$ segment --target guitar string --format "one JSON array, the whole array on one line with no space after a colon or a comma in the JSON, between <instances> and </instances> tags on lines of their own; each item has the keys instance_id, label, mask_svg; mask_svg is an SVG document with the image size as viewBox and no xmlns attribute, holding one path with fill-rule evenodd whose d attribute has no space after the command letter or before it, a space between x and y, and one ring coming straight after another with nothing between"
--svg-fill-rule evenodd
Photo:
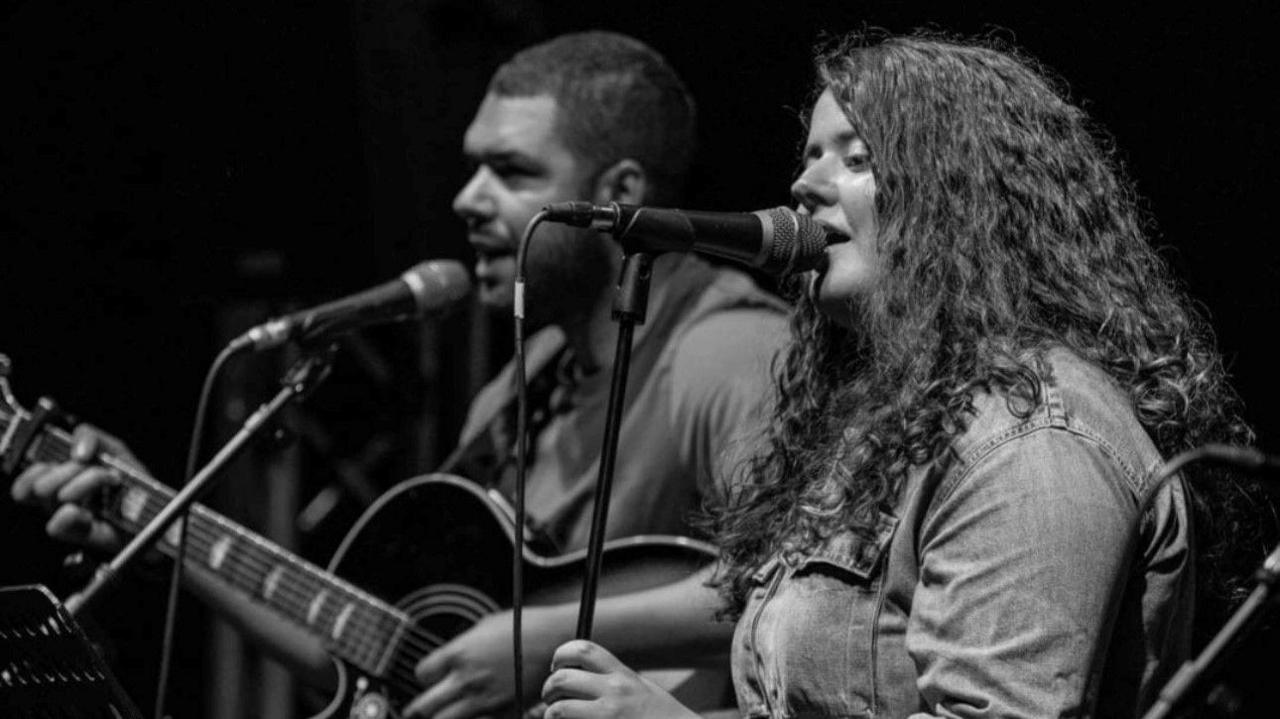
<instances>
[{"instance_id":1,"label":"guitar string","mask_svg":"<svg viewBox=\"0 0 1280 719\"><path fill-rule=\"evenodd\" d=\"M387 650L386 642L378 640L384 634L390 639L396 629L404 629L400 646L421 657L443 643L439 637L415 624L396 610L386 610L335 583L326 576L287 555L282 555L283 562L273 562L271 556L247 549L234 555L237 560L227 564L225 571L200 564L224 576L234 585L243 588L254 600L292 616L304 628L319 632L321 627L334 624L343 599L322 602L313 622L303 622L296 618L311 614L310 605L322 590L333 589L358 603L371 607L394 624L388 631L378 617L354 610L348 617L350 632L345 628L341 639L331 639L327 632L325 641L347 651L349 660L359 664L362 658L374 666ZM387 672L410 688L418 686L414 672L417 662L394 648ZM189 536L193 543L193 556L209 556L215 541L216 528L194 521ZM277 568L282 571L269 598L260 593L267 576ZM251 534L243 534L250 544L268 552L273 548Z\"/></svg>"},{"instance_id":2,"label":"guitar string","mask_svg":"<svg viewBox=\"0 0 1280 719\"><path fill-rule=\"evenodd\" d=\"M267 603L294 604L294 616L310 615L310 605L324 590L334 590L337 601L323 601L315 621L304 626L335 624L341 603L348 599L373 610L375 614L353 610L348 617L342 638L332 640L349 648L354 652L377 661L387 649L385 641L379 641L384 634L389 641L396 629L404 629L402 640L404 646L423 654L443 643L439 637L419 627L396 609L386 608L352 591L327 575L288 555L279 555L283 562L272 562L272 546L252 534L246 534L242 537L252 546L237 554L238 562L229 563L227 572L238 585L244 587L255 599ZM199 538L197 550L207 556L213 545L210 536L211 527L193 524L192 530ZM278 567L282 569L269 599L260 593L268 574ZM393 627L385 627L388 618ZM346 627L351 627L351 634L346 634ZM247 565L241 569L237 564Z\"/></svg>"},{"instance_id":3,"label":"guitar string","mask_svg":"<svg viewBox=\"0 0 1280 719\"><path fill-rule=\"evenodd\" d=\"M353 641L346 641L347 646L354 644L355 651L378 660L387 649L386 643L378 641L377 636L386 633L389 641L396 628L404 630L399 647L407 648L415 657L422 657L443 643L441 639L397 612L383 610L383 616L391 619L395 626L386 632L376 618L357 613L351 615ZM289 574L287 570L278 578L281 584L273 593L269 600L254 592L250 594L256 599L262 598L268 605L274 604L277 597L281 599L280 603L295 603L299 608L292 613L300 617L302 607L307 606L319 594ZM417 660L394 648L387 671L389 677L397 679L409 690L419 686L415 672ZM331 624L338 606L337 602L325 602L317 620L320 624ZM262 583L257 576L265 578L266 572L252 573L238 572L242 579L247 576L249 580L240 582L246 589L260 587ZM250 552L240 554L241 561L254 563L259 568L269 565L274 569L278 566ZM305 566L297 566L308 579L323 585L328 579ZM204 530L193 527L197 534L205 534ZM249 536L251 542L260 543L256 538ZM366 625L364 632L358 624ZM288 613L288 607L280 608Z\"/></svg>"},{"instance_id":4,"label":"guitar string","mask_svg":"<svg viewBox=\"0 0 1280 719\"><path fill-rule=\"evenodd\" d=\"M197 551L206 556L215 544L210 534L240 536L257 545L268 554L275 553L285 565L293 565L302 577L310 577L324 584L324 576L281 549L277 549L226 519L201 507L195 507L194 537L200 542ZM118 462L114 462L115 468L134 478L142 487L142 492L147 501L144 511L150 509L150 500L157 495L165 503L172 497L172 491L148 477L139 475ZM372 608L375 614L390 615L394 624L406 624L393 609L383 609L378 601L365 596L358 590L353 591L337 582L332 582L335 590L347 599ZM69 458L71 439L53 436L65 445L61 447L51 442L40 442L33 448L36 461L64 461ZM366 613L353 611L348 619L359 638L381 629L377 624L378 617L369 617ZM314 592L304 583L296 582L290 573L283 573L282 593L314 597ZM232 574L229 580L235 585L244 586L255 599L259 598L256 591L261 585L258 575ZM272 563L269 556L264 560L253 552L245 552L244 557L261 572L261 580L281 562ZM382 656L376 648L376 638L365 642L355 642L355 650L371 651L375 658ZM322 603L319 619L327 619L325 610L331 608L332 603ZM300 607L306 607L311 603L304 599L299 602ZM206 524L222 525L222 532ZM150 513L146 520L153 518L159 511ZM215 572L220 571L212 567L207 568ZM429 642L435 637L426 636Z\"/></svg>"},{"instance_id":5,"label":"guitar string","mask_svg":"<svg viewBox=\"0 0 1280 719\"><path fill-rule=\"evenodd\" d=\"M249 572L235 569L237 562L231 562L229 572L204 565L207 569L229 577L227 581L246 590L253 599L271 605L278 599L279 609L288 613L290 604L296 603L295 615L310 605L318 594L310 585L319 584L318 589L333 589L355 603L365 605L383 618L390 618L393 627L388 631L378 617L354 609L348 617L354 639L342 643L377 660L386 652L386 646L375 636L384 633L392 635L400 628L403 645L423 655L443 643L439 637L417 625L401 612L342 584L281 549L277 549L215 513L197 507L192 510L197 513L190 537L194 539L199 556L208 556L216 541L213 537L240 535L252 545L258 545L260 552L245 551L236 555L242 564L248 564ZM70 439L64 449L42 441L37 448L37 461L65 461L69 456ZM281 572L271 598L262 597L258 592L269 573L282 565L292 565L300 578L285 570ZM116 468L124 470L141 484L149 505L153 496L158 495L163 499L167 489L161 485L147 486L155 480L137 474L122 466ZM316 619L328 623L337 610L338 602L323 602ZM401 653L395 652L392 660L405 676L412 677L411 667L406 669ZM209 524L223 524L223 533ZM283 562L271 562L273 552ZM298 622L310 630L314 626Z\"/></svg>"},{"instance_id":6,"label":"guitar string","mask_svg":"<svg viewBox=\"0 0 1280 719\"><path fill-rule=\"evenodd\" d=\"M229 582L244 589L255 600L271 606L279 596L279 610L289 613L288 603L297 602L296 615L311 604L318 595L304 579L294 577L287 571L282 571L269 598L258 594L270 572L281 566L281 562L273 562L270 554L275 554L287 565L292 564L299 574L321 585L330 584L349 599L391 619L394 627L386 634L394 635L396 629L402 629L402 644L422 656L444 643L441 638L419 626L401 612L367 596L359 590L351 590L283 550L272 547L263 540L214 513L198 506L191 509L196 518L189 530L199 556L209 556L218 537L239 535L259 548L261 552L243 551L238 555L239 562L231 562ZM369 652L376 661L387 649L375 636L385 631L379 617L353 610L348 618L354 633L356 651ZM36 461L66 461L70 456L70 436L62 439L65 446L61 447L43 441L35 443ZM392 654L391 671L412 686L416 686L415 661L397 651ZM130 471L124 466L116 466L142 484L148 503L156 495L167 502L168 489L149 478ZM337 602L323 602L315 619L322 620L337 608ZM235 569L237 563L249 563L248 572ZM202 563L201 566L222 575L229 574ZM222 524L222 532L210 525Z\"/></svg>"},{"instance_id":7,"label":"guitar string","mask_svg":"<svg viewBox=\"0 0 1280 719\"><path fill-rule=\"evenodd\" d=\"M368 605L385 616L389 616L404 632L404 645L417 650L420 657L444 643L440 638L420 627L409 618L401 615L399 611L389 611L379 606L381 602L366 598L361 593L347 590L338 583L329 581L355 601ZM71 436L54 428L46 428L46 433L28 448L28 453L39 455L35 461L65 461L70 458ZM418 684L414 670L417 662L397 651L393 653L389 673L391 677L400 679L411 692ZM305 574L312 575L323 584L326 578L286 552L276 551L286 564L293 564ZM256 600L258 595L249 587L260 585L259 579L250 575L241 576L243 586L247 593ZM164 498L163 484L156 487L148 486L150 478L127 472L153 493ZM306 588L298 589L304 583L296 582L297 586L291 586L287 583L280 589L282 593L291 592L301 599L311 593ZM236 531L235 524L225 519L231 534L238 534L254 542L256 537L246 530ZM280 565L256 558L253 553L244 553L248 560L274 569ZM207 527L196 521L192 527L203 540L208 540ZM196 517L215 524L219 518L215 513L204 511L205 517ZM59 448L41 440L50 437L58 438L63 446ZM366 621L364 615L356 613L356 621ZM282 572L281 578L292 581L287 573ZM270 605L271 598L263 597L264 601ZM269 576L269 572L263 572L262 578ZM369 644L376 643L377 639L370 639ZM210 549L213 545L211 541L206 548ZM192 511L203 509L197 506ZM277 595L273 589L272 598ZM325 611L322 604L321 615ZM288 611L281 606L281 611ZM310 604L304 601L299 604Z\"/></svg>"}]
</instances>

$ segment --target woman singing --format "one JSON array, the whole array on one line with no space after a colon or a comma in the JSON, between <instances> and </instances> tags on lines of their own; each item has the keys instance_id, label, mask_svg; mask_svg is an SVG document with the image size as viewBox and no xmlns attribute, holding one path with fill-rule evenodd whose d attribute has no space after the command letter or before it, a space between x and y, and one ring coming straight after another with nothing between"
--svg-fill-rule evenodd
<instances>
[{"instance_id":1,"label":"woman singing","mask_svg":"<svg viewBox=\"0 0 1280 719\"><path fill-rule=\"evenodd\" d=\"M791 344L777 364L773 418L713 519L723 555L712 587L726 616L736 619L731 658L740 710L747 717L1003 717L1132 716L1142 711L1190 651L1197 556L1205 556L1191 524L1193 481L1151 482L1164 459L1205 442L1250 442L1208 331L1149 244L1134 193L1087 117L1029 62L1010 52L922 37L852 38L822 56L794 200L832 233L826 267L806 278L797 300ZM549 717L676 716L688 713L593 642L562 645L544 690Z\"/></svg>"}]
</instances>

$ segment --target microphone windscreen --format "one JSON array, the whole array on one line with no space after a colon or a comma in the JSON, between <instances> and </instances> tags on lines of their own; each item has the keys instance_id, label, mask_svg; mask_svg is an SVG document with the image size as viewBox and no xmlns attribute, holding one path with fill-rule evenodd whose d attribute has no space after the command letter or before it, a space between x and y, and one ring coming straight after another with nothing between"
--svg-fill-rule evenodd
<instances>
[{"instance_id":1,"label":"microphone windscreen","mask_svg":"<svg viewBox=\"0 0 1280 719\"><path fill-rule=\"evenodd\" d=\"M766 226L765 230L768 255L761 269L776 275L800 273L820 267L826 262L827 231L809 215L800 214L786 207L777 207L757 212Z\"/></svg>"},{"instance_id":2,"label":"microphone windscreen","mask_svg":"<svg viewBox=\"0 0 1280 719\"><path fill-rule=\"evenodd\" d=\"M461 262L454 260L429 260L418 264L406 271L401 277L410 287L414 294L418 315L423 316L449 310L468 296L473 288L469 272Z\"/></svg>"}]
</instances>

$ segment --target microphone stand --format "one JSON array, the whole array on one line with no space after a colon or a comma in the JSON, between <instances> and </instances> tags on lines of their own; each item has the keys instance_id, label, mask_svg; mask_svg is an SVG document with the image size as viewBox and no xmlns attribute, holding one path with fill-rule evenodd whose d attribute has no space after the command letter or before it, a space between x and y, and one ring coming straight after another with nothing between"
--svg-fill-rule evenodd
<instances>
[{"instance_id":1,"label":"microphone stand","mask_svg":"<svg viewBox=\"0 0 1280 719\"><path fill-rule=\"evenodd\" d=\"M1217 674L1226 655L1239 646L1241 640L1257 627L1269 611L1274 611L1278 603L1271 593L1280 578L1280 545L1264 561L1256 574L1257 586L1197 657L1182 664L1171 679L1165 684L1151 708L1143 715L1143 719L1162 719L1173 715L1192 690Z\"/></svg>"},{"instance_id":2,"label":"microphone stand","mask_svg":"<svg viewBox=\"0 0 1280 719\"><path fill-rule=\"evenodd\" d=\"M86 587L65 602L65 607L71 616L79 618L103 591L112 586L119 580L121 570L131 563L140 552L150 546L195 500L210 484L213 478L280 409L292 399L304 396L329 374L337 345L330 345L325 349L305 355L292 366L281 380L282 387L273 399L261 406L247 419L239 431L219 451L170 501L109 563L99 568Z\"/></svg>"},{"instance_id":3,"label":"microphone stand","mask_svg":"<svg viewBox=\"0 0 1280 719\"><path fill-rule=\"evenodd\" d=\"M600 572L608 509L630 361L634 327L645 320L652 270L653 254L641 252L625 254L613 307L612 316L619 324L609 399L589 536L585 573L579 610L576 639L590 639Z\"/></svg>"}]
</instances>

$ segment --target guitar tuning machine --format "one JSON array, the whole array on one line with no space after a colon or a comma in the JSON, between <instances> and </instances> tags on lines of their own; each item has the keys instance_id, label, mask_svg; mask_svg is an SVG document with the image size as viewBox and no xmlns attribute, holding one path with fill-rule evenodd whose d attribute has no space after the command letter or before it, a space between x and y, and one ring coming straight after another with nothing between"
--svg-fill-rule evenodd
<instances>
[{"instance_id":1,"label":"guitar tuning machine","mask_svg":"<svg viewBox=\"0 0 1280 719\"><path fill-rule=\"evenodd\" d=\"M6 354L0 353L0 377L6 378L10 375L11 367L11 361Z\"/></svg>"}]
</instances>

